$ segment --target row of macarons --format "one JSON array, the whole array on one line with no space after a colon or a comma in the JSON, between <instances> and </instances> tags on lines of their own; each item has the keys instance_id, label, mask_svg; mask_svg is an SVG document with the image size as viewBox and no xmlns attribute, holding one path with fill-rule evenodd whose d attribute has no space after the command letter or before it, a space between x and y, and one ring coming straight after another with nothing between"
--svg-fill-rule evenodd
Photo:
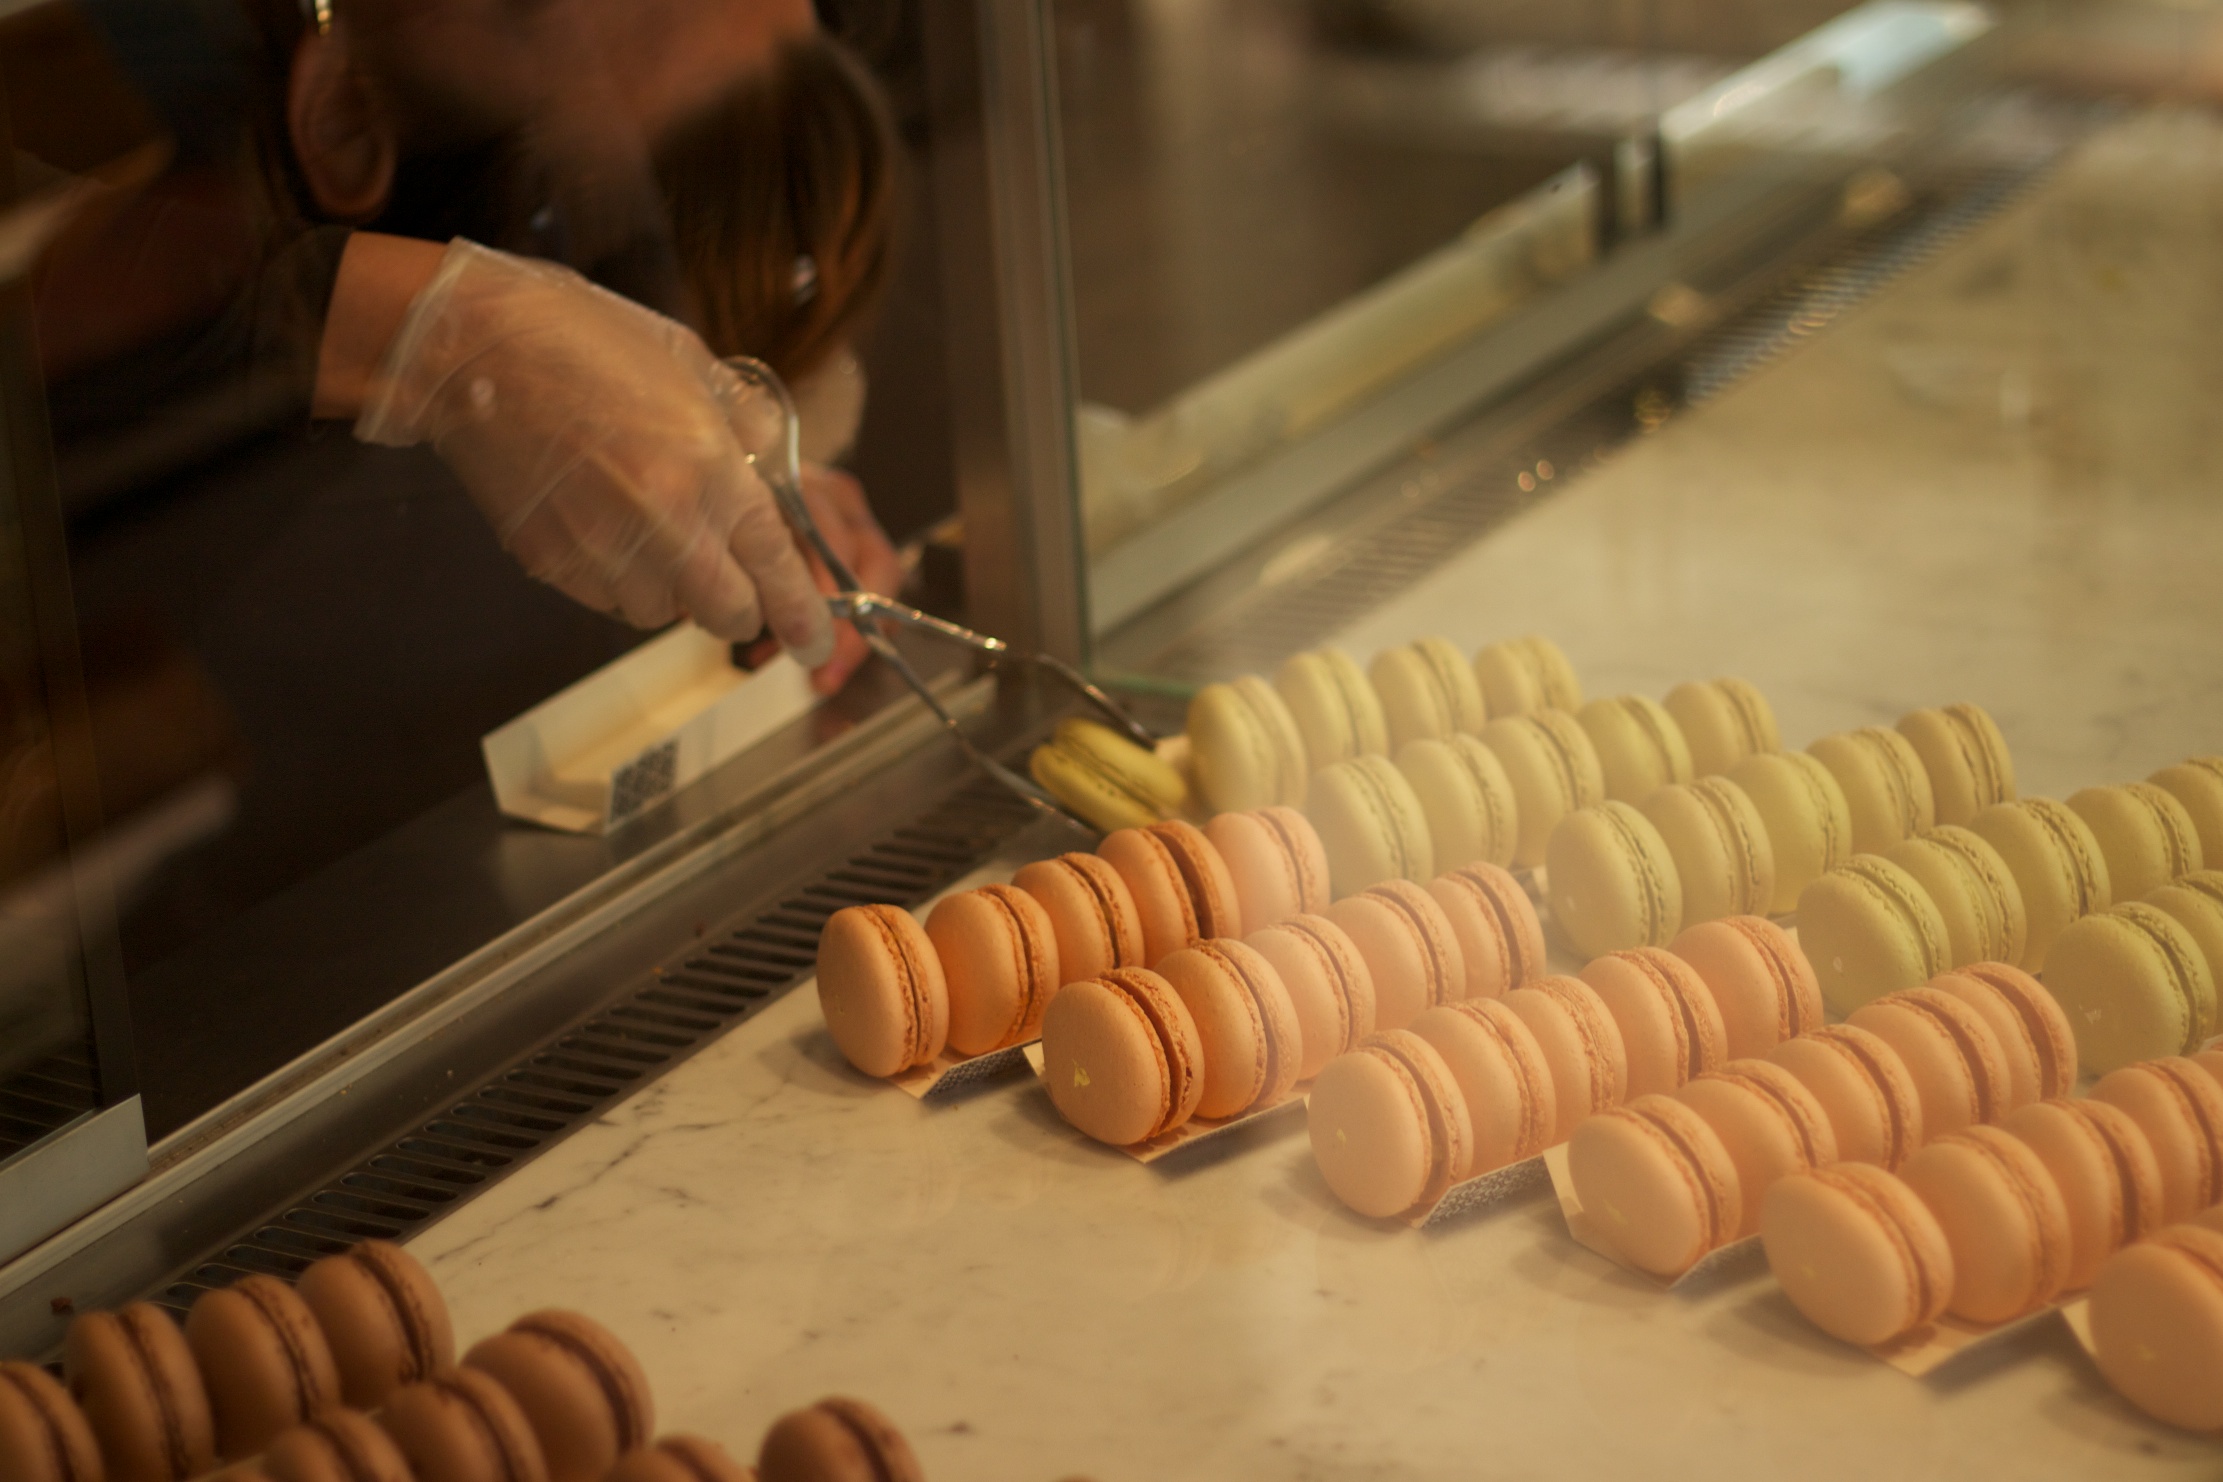
<instances>
[{"instance_id":1,"label":"row of macarons","mask_svg":"<svg viewBox=\"0 0 2223 1482\"><path fill-rule=\"evenodd\" d=\"M365 1482L831 1482L859 1475L917 1478L917 1462L893 1425L863 1402L834 1399L784 1417L769 1431L754 1472L697 1435L654 1436L654 1400L643 1368L622 1340L584 1314L554 1309L531 1313L472 1346L457 1364L452 1319L438 1286L419 1263L393 1244L369 1240L311 1263L292 1287L273 1275L254 1273L195 1300L182 1327L162 1308L146 1302L76 1316L65 1338L61 1381L28 1362L0 1363L0 1475L13 1482Z\"/></svg>"}]
</instances>

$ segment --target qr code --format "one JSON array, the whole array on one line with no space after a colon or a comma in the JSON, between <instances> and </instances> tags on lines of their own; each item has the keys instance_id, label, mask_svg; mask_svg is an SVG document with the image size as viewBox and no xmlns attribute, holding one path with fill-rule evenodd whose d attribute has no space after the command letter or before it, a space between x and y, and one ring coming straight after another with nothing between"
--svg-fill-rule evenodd
<instances>
[{"instance_id":1,"label":"qr code","mask_svg":"<svg viewBox=\"0 0 2223 1482\"><path fill-rule=\"evenodd\" d=\"M675 737L641 753L616 771L611 780L610 822L615 826L672 791L676 782L678 741Z\"/></svg>"}]
</instances>

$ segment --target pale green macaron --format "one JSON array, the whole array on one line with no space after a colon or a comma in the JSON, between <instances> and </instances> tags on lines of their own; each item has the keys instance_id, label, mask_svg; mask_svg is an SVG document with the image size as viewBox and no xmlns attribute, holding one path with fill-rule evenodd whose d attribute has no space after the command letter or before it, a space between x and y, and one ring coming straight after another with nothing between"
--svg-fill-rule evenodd
<instances>
[{"instance_id":1,"label":"pale green macaron","mask_svg":"<svg viewBox=\"0 0 2223 1482\"><path fill-rule=\"evenodd\" d=\"M1857 855L1806 885L1797 901L1799 942L1814 967L1827 1008L1842 1017L1886 994L1923 985L1949 967L1949 941L1945 919L1913 875L1880 855Z\"/></svg>"},{"instance_id":2,"label":"pale green macaron","mask_svg":"<svg viewBox=\"0 0 2223 1482\"><path fill-rule=\"evenodd\" d=\"M1673 687L1664 699L1664 706L1681 728L1690 751L1694 776L1724 775L1748 756L1775 752L1781 749L1780 732L1771 705L1756 687L1739 678L1725 677L1709 681L1690 681Z\"/></svg>"},{"instance_id":3,"label":"pale green macaron","mask_svg":"<svg viewBox=\"0 0 2223 1482\"><path fill-rule=\"evenodd\" d=\"M1608 801L1567 814L1551 832L1546 859L1547 899L1555 925L1584 960L1639 946L1663 947L1682 928L1682 888L1674 859L1662 837L1644 814L1624 802Z\"/></svg>"},{"instance_id":4,"label":"pale green macaron","mask_svg":"<svg viewBox=\"0 0 2223 1482\"><path fill-rule=\"evenodd\" d=\"M1577 720L1589 736L1599 756L1607 798L1638 805L1662 786L1689 782L1694 776L1690 749L1678 722L1656 701L1640 694L1593 700L1577 711Z\"/></svg>"},{"instance_id":5,"label":"pale green macaron","mask_svg":"<svg viewBox=\"0 0 2223 1482\"><path fill-rule=\"evenodd\" d=\"M1900 732L1878 725L1822 738L1807 748L1835 777L1848 802L1854 853L1882 853L1901 841L1917 837L1935 825L1935 805L1928 774L1912 744Z\"/></svg>"},{"instance_id":6,"label":"pale green macaron","mask_svg":"<svg viewBox=\"0 0 2223 1482\"><path fill-rule=\"evenodd\" d=\"M2193 819L2180 800L2169 791L2150 782L2085 788L2069 796L2067 803L2089 827L2107 863L2111 894L2121 900L2139 899L2163 885L2203 867L2202 846Z\"/></svg>"},{"instance_id":7,"label":"pale green macaron","mask_svg":"<svg viewBox=\"0 0 2223 1482\"><path fill-rule=\"evenodd\" d=\"M1050 741L1034 749L1028 767L1037 783L1105 833L1124 827L1140 827L1178 815L1186 805L1188 788L1178 769L1103 724L1074 716L1060 722Z\"/></svg>"},{"instance_id":8,"label":"pale green macaron","mask_svg":"<svg viewBox=\"0 0 2223 1482\"><path fill-rule=\"evenodd\" d=\"M1363 755L1387 756L1389 749L1387 725L1377 693L1355 661L1339 650L1325 649L1296 654L1281 665L1273 684L1296 724L1312 771Z\"/></svg>"},{"instance_id":9,"label":"pale green macaron","mask_svg":"<svg viewBox=\"0 0 2223 1482\"><path fill-rule=\"evenodd\" d=\"M2172 884L2153 891L2145 899L2174 918L2199 947L2219 994L2223 994L2223 868L2190 873ZM2195 1036L2203 1041L2217 1032L2216 1012L2211 1012L2198 1028Z\"/></svg>"},{"instance_id":10,"label":"pale green macaron","mask_svg":"<svg viewBox=\"0 0 2223 1482\"><path fill-rule=\"evenodd\" d=\"M1400 749L1395 762L1420 802L1431 835L1435 872L1440 875L1481 861L1501 867L1511 865L1519 836L1518 806L1513 786L1496 754L1474 736L1455 735L1445 740L1415 740Z\"/></svg>"},{"instance_id":11,"label":"pale green macaron","mask_svg":"<svg viewBox=\"0 0 2223 1482\"><path fill-rule=\"evenodd\" d=\"M1769 912L1780 915L1796 910L1804 887L1841 864L1850 854L1850 814L1842 791L1826 767L1804 752L1765 752L1744 758L1727 775L1750 797L1769 834L1775 866L1774 892Z\"/></svg>"},{"instance_id":12,"label":"pale green macaron","mask_svg":"<svg viewBox=\"0 0 2223 1482\"><path fill-rule=\"evenodd\" d=\"M1476 654L1473 666L1491 720L1529 714L1548 709L1573 712L1583 703L1580 683L1565 653L1548 638L1535 634L1487 645Z\"/></svg>"},{"instance_id":13,"label":"pale green macaron","mask_svg":"<svg viewBox=\"0 0 2223 1482\"><path fill-rule=\"evenodd\" d=\"M1930 780L1937 823L1967 825L1982 809L2017 797L2012 758L2002 733L1987 712L1975 704L1960 703L1938 708L1916 710L1902 717L1896 727L1919 755Z\"/></svg>"},{"instance_id":14,"label":"pale green macaron","mask_svg":"<svg viewBox=\"0 0 2223 1482\"><path fill-rule=\"evenodd\" d=\"M1412 787L1387 757L1363 756L1325 768L1312 778L1306 812L1320 838L1329 863L1332 893L1338 900L1393 878L1424 884L1436 874L1428 820Z\"/></svg>"},{"instance_id":15,"label":"pale green macaron","mask_svg":"<svg viewBox=\"0 0 2223 1482\"><path fill-rule=\"evenodd\" d=\"M2017 965L2035 974L2043 969L2052 943L2071 922L2109 907L2113 896L2105 858L2088 825L2064 803L2046 798L2026 798L1993 805L1979 812L1967 825L1994 848L2014 876L2024 902L2027 934L2023 960Z\"/></svg>"},{"instance_id":16,"label":"pale green macaron","mask_svg":"<svg viewBox=\"0 0 2223 1482\"><path fill-rule=\"evenodd\" d=\"M2223 867L2223 756L2202 756L2157 770L2148 780L2166 789L2182 803L2193 820L2201 841L2203 859L2208 867Z\"/></svg>"},{"instance_id":17,"label":"pale green macaron","mask_svg":"<svg viewBox=\"0 0 2223 1482\"><path fill-rule=\"evenodd\" d=\"M1951 968L1987 961L2012 965L2021 961L2027 947L2028 922L2019 887L2011 870L1995 849L1972 830L1947 824L1891 846L1882 855L1912 875L1935 903L1946 924Z\"/></svg>"},{"instance_id":18,"label":"pale green macaron","mask_svg":"<svg viewBox=\"0 0 2223 1482\"><path fill-rule=\"evenodd\" d=\"M1486 719L1485 702L1473 670L1459 650L1446 639L1435 637L1377 653L1367 673L1383 709L1392 756L1410 742L1479 732Z\"/></svg>"},{"instance_id":19,"label":"pale green macaron","mask_svg":"<svg viewBox=\"0 0 2223 1482\"><path fill-rule=\"evenodd\" d=\"M2075 1032L2081 1063L2087 1074L2101 1075L2137 1061L2191 1053L2200 1045L2203 1027L2215 1021L2215 981L2195 939L2166 911L2145 902L2127 902L2071 923L2052 945L2042 981L2063 1008Z\"/></svg>"},{"instance_id":20,"label":"pale green macaron","mask_svg":"<svg viewBox=\"0 0 2223 1482\"><path fill-rule=\"evenodd\" d=\"M1663 837L1674 860L1683 891L1685 924L1692 924L1734 916L1767 914L1773 904L1775 873L1773 850L1763 818L1745 792L1726 777L1708 777L1660 788L1642 803L1641 810Z\"/></svg>"},{"instance_id":21,"label":"pale green macaron","mask_svg":"<svg viewBox=\"0 0 2223 1482\"><path fill-rule=\"evenodd\" d=\"M1273 687L1255 676L1243 676L1229 683L1208 684L1191 700L1186 726L1198 788L1210 813L1246 811L1273 805L1302 807L1310 771L1303 740L1292 715Z\"/></svg>"},{"instance_id":22,"label":"pale green macaron","mask_svg":"<svg viewBox=\"0 0 2223 1482\"><path fill-rule=\"evenodd\" d=\"M1602 768L1590 738L1571 714L1553 708L1494 721L1485 726L1480 739L1497 757L1515 792L1518 817L1518 837L1514 858L1523 868L1543 864L1550 833L1567 813L1605 801Z\"/></svg>"}]
</instances>

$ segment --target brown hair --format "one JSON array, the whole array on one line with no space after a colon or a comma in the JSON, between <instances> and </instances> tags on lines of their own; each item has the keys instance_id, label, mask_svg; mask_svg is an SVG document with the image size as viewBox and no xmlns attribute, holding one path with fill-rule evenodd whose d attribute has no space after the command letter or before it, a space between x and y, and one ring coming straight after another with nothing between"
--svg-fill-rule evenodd
<instances>
[{"instance_id":1,"label":"brown hair","mask_svg":"<svg viewBox=\"0 0 2223 1482\"><path fill-rule=\"evenodd\" d=\"M894 179L899 145L880 86L841 42L816 34L783 44L771 68L736 85L709 107L672 130L655 148L655 170L683 272L699 307L705 339L718 355L750 354L766 361L791 381L807 376L857 330L885 284L891 255Z\"/></svg>"}]
</instances>

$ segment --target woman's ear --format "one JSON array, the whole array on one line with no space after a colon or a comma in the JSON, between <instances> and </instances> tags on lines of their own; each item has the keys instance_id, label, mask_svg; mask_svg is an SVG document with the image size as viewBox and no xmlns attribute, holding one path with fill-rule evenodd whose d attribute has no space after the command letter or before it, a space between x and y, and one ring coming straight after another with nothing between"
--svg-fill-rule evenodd
<instances>
[{"instance_id":1,"label":"woman's ear","mask_svg":"<svg viewBox=\"0 0 2223 1482\"><path fill-rule=\"evenodd\" d=\"M295 158L317 207L338 221L358 224L376 218L388 203L399 151L389 120L352 64L343 29L336 27L326 33L306 33L296 52L289 81L287 120Z\"/></svg>"}]
</instances>

